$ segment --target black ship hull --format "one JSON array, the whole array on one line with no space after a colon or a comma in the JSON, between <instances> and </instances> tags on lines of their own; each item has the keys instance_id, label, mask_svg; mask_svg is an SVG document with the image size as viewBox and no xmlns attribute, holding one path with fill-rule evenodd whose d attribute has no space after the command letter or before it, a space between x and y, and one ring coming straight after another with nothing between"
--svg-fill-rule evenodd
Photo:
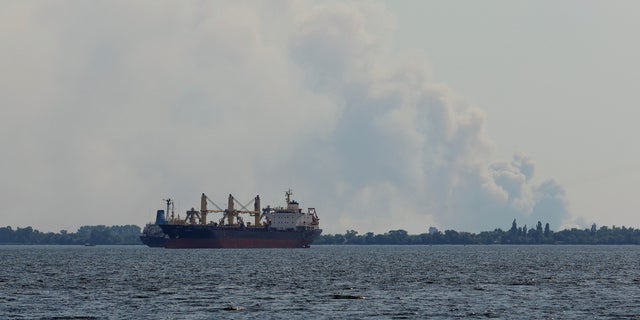
<instances>
[{"instance_id":1,"label":"black ship hull","mask_svg":"<svg viewBox=\"0 0 640 320\"><path fill-rule=\"evenodd\" d=\"M300 228L283 231L267 228L235 227L223 227L208 225L167 225L161 225L163 232L170 237L164 245L167 248L302 248L309 247L312 242L322 233L321 229Z\"/></svg>"},{"instance_id":2,"label":"black ship hull","mask_svg":"<svg viewBox=\"0 0 640 320\"><path fill-rule=\"evenodd\" d=\"M168 238L163 236L148 236L142 235L144 236L140 236L140 241L141 239L142 243L150 247L164 247L166 243L168 240Z\"/></svg>"}]
</instances>

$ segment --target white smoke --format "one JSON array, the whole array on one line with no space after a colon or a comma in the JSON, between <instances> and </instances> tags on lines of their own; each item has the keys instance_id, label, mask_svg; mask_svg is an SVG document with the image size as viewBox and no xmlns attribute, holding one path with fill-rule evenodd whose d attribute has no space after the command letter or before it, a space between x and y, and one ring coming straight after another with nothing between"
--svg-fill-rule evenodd
<instances>
[{"instance_id":1,"label":"white smoke","mask_svg":"<svg viewBox=\"0 0 640 320\"><path fill-rule=\"evenodd\" d=\"M399 228L422 233L429 225L475 231L507 225L515 218L559 224L567 217L567 204L563 188L552 180L534 184L534 163L524 155L516 155L510 163L490 163L493 145L484 132L485 113L458 100L452 91L433 80L427 62L420 58L399 57L391 51L392 24L380 6L337 3L306 4L297 2L262 5L235 2L208 4L163 2L99 3L13 3L0 5L0 78L2 114L0 132L4 155L0 191L6 198L2 218L8 225L31 226L46 230L73 229L81 224L140 224L153 218L153 210L162 205L161 197L174 196L181 210L196 205L201 191L222 202L228 193L248 199L259 193L265 204L280 204L282 192L291 186L303 205L317 207L327 232L343 232L347 229L381 232Z\"/></svg>"},{"instance_id":2,"label":"white smoke","mask_svg":"<svg viewBox=\"0 0 640 320\"><path fill-rule=\"evenodd\" d=\"M498 227L514 218L534 222L538 219L557 226L567 215L567 204L562 187L552 181L545 181L539 186L533 183L534 164L527 156L517 154L511 163L489 163L493 143L484 132L485 115L482 111L459 102L451 91L433 81L424 62L408 61L400 62L384 50L386 41L378 41L371 26L385 20L384 16L363 16L363 10L349 5L332 5L315 11L300 21L292 45L292 55L305 74L306 83L315 91L334 98L343 108L335 133L324 147L313 145L304 153L311 154L317 149L334 155L331 177L338 177L341 186L334 196L350 206L336 206L334 210L347 209L342 215L385 221L389 228L407 226L407 216L419 223L433 222L466 230L484 230ZM313 162L310 157L301 162Z\"/></svg>"}]
</instances>

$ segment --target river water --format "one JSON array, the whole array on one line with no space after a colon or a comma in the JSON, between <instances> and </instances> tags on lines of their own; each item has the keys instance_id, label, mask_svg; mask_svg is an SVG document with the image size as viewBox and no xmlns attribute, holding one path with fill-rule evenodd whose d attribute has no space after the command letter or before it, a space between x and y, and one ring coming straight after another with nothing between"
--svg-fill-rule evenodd
<instances>
[{"instance_id":1,"label":"river water","mask_svg":"<svg viewBox=\"0 0 640 320\"><path fill-rule=\"evenodd\" d=\"M139 246L0 246L0 319L338 319L640 319L640 246L497 246L314 246L308 249L220 249L180 250L156 249Z\"/></svg>"}]
</instances>

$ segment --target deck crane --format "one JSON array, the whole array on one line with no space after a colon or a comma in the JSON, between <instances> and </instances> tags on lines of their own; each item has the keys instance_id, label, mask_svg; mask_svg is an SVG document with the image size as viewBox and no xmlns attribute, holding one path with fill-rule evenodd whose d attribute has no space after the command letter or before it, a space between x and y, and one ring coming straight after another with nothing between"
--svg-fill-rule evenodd
<instances>
[{"instance_id":1,"label":"deck crane","mask_svg":"<svg viewBox=\"0 0 640 320\"><path fill-rule=\"evenodd\" d=\"M197 216L199 219L201 224L207 224L207 213L224 213L223 217L220 221L220 224L224 224L224 220L226 217L228 225L235 225L235 219L239 217L239 214L248 214L255 217L255 221L254 226L260 226L260 200L259 195L245 205L243 205L234 198L233 195L229 194L227 209L222 209L217 205L202 192L201 201L201 209ZM207 203L211 203L217 209L207 209ZM254 210L247 209L247 206L254 202ZM234 204L237 203L243 210L236 210Z\"/></svg>"}]
</instances>

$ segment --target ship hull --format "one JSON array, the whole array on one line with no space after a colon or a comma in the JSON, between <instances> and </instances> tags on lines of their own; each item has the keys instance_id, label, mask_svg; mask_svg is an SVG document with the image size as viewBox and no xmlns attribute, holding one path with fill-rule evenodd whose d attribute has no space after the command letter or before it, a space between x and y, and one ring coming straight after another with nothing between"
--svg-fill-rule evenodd
<instances>
[{"instance_id":1,"label":"ship hull","mask_svg":"<svg viewBox=\"0 0 640 320\"><path fill-rule=\"evenodd\" d=\"M145 235L139 237L142 243L150 247L164 247L168 239L169 238L167 238L163 236L143 236Z\"/></svg>"},{"instance_id":2,"label":"ship hull","mask_svg":"<svg viewBox=\"0 0 640 320\"><path fill-rule=\"evenodd\" d=\"M162 225L163 232L170 237L165 244L165 248L300 248L309 247L313 240L319 236L322 230L318 229L312 229L281 231L265 228L218 227L214 226L190 225Z\"/></svg>"}]
</instances>

